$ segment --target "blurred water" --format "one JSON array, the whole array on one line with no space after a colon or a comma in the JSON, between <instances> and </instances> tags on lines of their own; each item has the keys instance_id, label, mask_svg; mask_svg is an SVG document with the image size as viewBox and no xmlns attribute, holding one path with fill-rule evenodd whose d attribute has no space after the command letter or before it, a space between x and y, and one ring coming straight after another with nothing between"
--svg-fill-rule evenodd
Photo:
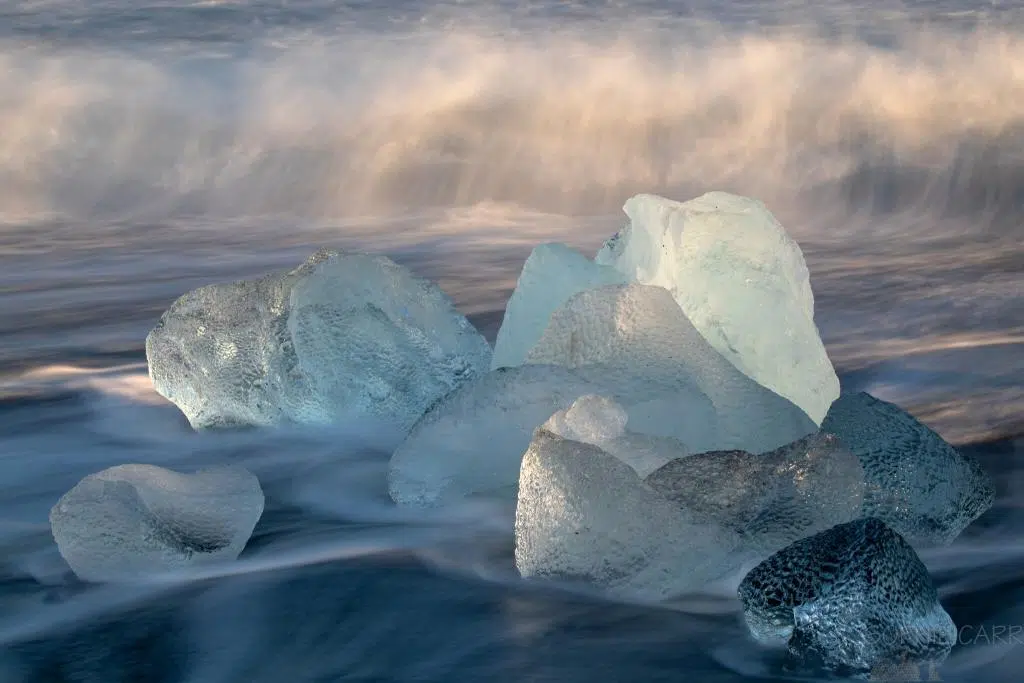
<instances>
[{"instance_id":1,"label":"blurred water","mask_svg":"<svg viewBox=\"0 0 1024 683\"><path fill-rule=\"evenodd\" d=\"M147 384L142 347L145 334L168 304L187 289L296 265L320 245L382 251L438 282L492 339L522 261L537 242L563 241L591 253L622 224L621 203L633 192L651 191L682 199L720 188L763 199L803 247L812 273L818 324L846 389L864 389L907 407L953 442L977 453L998 478L999 502L955 546L925 557L963 641L941 673L945 680L1006 681L1021 668L1024 618L1022 525L1024 404L1024 6L1013 3L879 2L433 2L14 0L0 4L0 595L0 681L192 681L733 680L779 677L778 662L746 641L728 585L668 607L623 605L558 588L521 585L510 562L507 509L467 508L427 517L395 511L384 492L385 454L368 426L326 433L198 435ZM186 470L221 461L241 462L261 476L269 506L250 547L227 576L189 575L134 589L84 588L71 583L47 529L48 508L83 475L122 462L149 462Z\"/></svg>"}]
</instances>

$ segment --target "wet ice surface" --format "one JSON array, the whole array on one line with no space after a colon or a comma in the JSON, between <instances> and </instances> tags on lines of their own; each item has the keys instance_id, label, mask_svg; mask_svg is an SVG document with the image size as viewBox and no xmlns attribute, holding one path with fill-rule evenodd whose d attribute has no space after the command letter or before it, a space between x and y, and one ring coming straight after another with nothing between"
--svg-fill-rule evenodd
<instances>
[{"instance_id":1,"label":"wet ice surface","mask_svg":"<svg viewBox=\"0 0 1024 683\"><path fill-rule=\"evenodd\" d=\"M957 641L958 629L940 604L933 582L911 546L898 534L876 518L866 518L836 526L793 543L758 565L743 579L738 591L744 606L744 619L758 642L786 644L791 655L811 672L817 663L827 670L875 676L886 666L941 664Z\"/></svg>"},{"instance_id":2,"label":"wet ice surface","mask_svg":"<svg viewBox=\"0 0 1024 683\"><path fill-rule=\"evenodd\" d=\"M191 566L235 560L244 548L264 509L264 497L257 478L238 465L203 469L193 473L182 473L150 465L127 464L108 468L86 477L57 501L49 515L51 531L60 553L77 577L90 582L145 581L162 573Z\"/></svg>"},{"instance_id":3,"label":"wet ice surface","mask_svg":"<svg viewBox=\"0 0 1024 683\"><path fill-rule=\"evenodd\" d=\"M718 520L740 533L747 544L769 554L805 537L860 517L865 488L863 468L855 456L830 434L813 434L771 452L756 455L739 451L709 452L671 461L646 477L647 484L681 507L689 508L708 521Z\"/></svg>"},{"instance_id":4,"label":"wet ice surface","mask_svg":"<svg viewBox=\"0 0 1024 683\"><path fill-rule=\"evenodd\" d=\"M156 391L179 407L195 428L369 422L387 426L399 434L407 430L432 403L487 369L491 358L491 347L436 285L417 277L384 256L321 250L294 269L255 280L202 287L177 299L146 337L146 353L150 376Z\"/></svg>"}]
</instances>

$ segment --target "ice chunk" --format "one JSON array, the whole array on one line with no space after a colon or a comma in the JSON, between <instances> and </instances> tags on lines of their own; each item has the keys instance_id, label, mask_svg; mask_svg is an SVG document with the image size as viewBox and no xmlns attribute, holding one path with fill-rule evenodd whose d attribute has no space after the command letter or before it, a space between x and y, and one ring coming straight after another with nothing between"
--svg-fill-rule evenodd
<instances>
[{"instance_id":1,"label":"ice chunk","mask_svg":"<svg viewBox=\"0 0 1024 683\"><path fill-rule=\"evenodd\" d=\"M835 434L861 460L867 485L863 514L881 519L916 546L948 544L994 503L995 491L991 478L974 459L960 453L933 431L897 406L862 392L842 395L832 406L822 425L823 429Z\"/></svg>"},{"instance_id":2,"label":"ice chunk","mask_svg":"<svg viewBox=\"0 0 1024 683\"><path fill-rule=\"evenodd\" d=\"M576 293L597 286L627 282L626 278L613 268L596 264L582 254L563 244L551 243L537 246L526 260L514 291L507 304L502 323L497 336L491 368L520 366L529 351L539 338L547 325L550 314Z\"/></svg>"},{"instance_id":3,"label":"ice chunk","mask_svg":"<svg viewBox=\"0 0 1024 683\"><path fill-rule=\"evenodd\" d=\"M631 466L642 477L675 459L689 455L690 451L684 444L676 439L635 433L627 430L628 415L624 408L608 397L587 395L579 398L567 409L556 412L543 426L545 430L563 438L597 446Z\"/></svg>"},{"instance_id":4,"label":"ice chunk","mask_svg":"<svg viewBox=\"0 0 1024 683\"><path fill-rule=\"evenodd\" d=\"M958 636L955 625L938 601L937 593L927 570L910 545L901 536L874 517L843 524L790 545L758 565L743 579L738 591L749 630L756 639L767 644L788 644L791 655L801 665L862 674L898 662L939 663L945 658Z\"/></svg>"},{"instance_id":5,"label":"ice chunk","mask_svg":"<svg viewBox=\"0 0 1024 683\"><path fill-rule=\"evenodd\" d=\"M401 504L438 505L475 494L498 496L514 502L522 457L530 442L532 433L556 412L568 408L579 397L590 394L610 397L625 409L630 427L642 435L679 438L692 450L705 450L714 435L708 430L715 422L714 406L698 389L673 377L638 379L619 369L596 365L571 370L562 366L530 365L495 370L440 399L418 422L392 456L389 471L389 487L392 498Z\"/></svg>"},{"instance_id":6,"label":"ice chunk","mask_svg":"<svg viewBox=\"0 0 1024 683\"><path fill-rule=\"evenodd\" d=\"M699 450L737 449L758 453L777 448L818 430L816 425L794 404L741 373L710 345L692 325L667 290L661 287L632 284L605 286L576 294L552 314L548 326L527 357L527 362L556 364L574 368L595 364L619 368L627 375L641 379L670 378L681 384L692 383L710 399L715 409L714 421L704 426L711 439L694 440L684 433L678 437L689 446L707 446Z\"/></svg>"},{"instance_id":7,"label":"ice chunk","mask_svg":"<svg viewBox=\"0 0 1024 683\"><path fill-rule=\"evenodd\" d=\"M551 416L545 426L548 430L565 438L585 443L596 444L612 440L624 435L628 418L626 411L612 399L603 396L587 395L578 398L568 409L560 411Z\"/></svg>"},{"instance_id":8,"label":"ice chunk","mask_svg":"<svg viewBox=\"0 0 1024 683\"><path fill-rule=\"evenodd\" d=\"M490 347L440 289L384 257L322 250L296 269L257 280L207 286L184 295L174 303L145 340L150 373L156 390L180 407L195 428L229 425L324 424L371 418L393 427L399 439L433 401L489 367Z\"/></svg>"},{"instance_id":9,"label":"ice chunk","mask_svg":"<svg viewBox=\"0 0 1024 683\"><path fill-rule=\"evenodd\" d=\"M813 321L813 296L802 251L760 201L721 192L713 192L683 203L648 194L633 196L623 206L629 220L625 228L605 243L594 261L614 268L635 282L666 287L704 338L743 373L795 403L819 425L832 401L839 395L839 383Z\"/></svg>"},{"instance_id":10,"label":"ice chunk","mask_svg":"<svg viewBox=\"0 0 1024 683\"><path fill-rule=\"evenodd\" d=\"M210 468L188 475L150 465L131 464L118 466L87 476L60 499L50 512L51 529L61 554L81 580L98 582L139 579L156 572L235 559L243 549L263 511L264 498L258 479L244 468L233 466Z\"/></svg>"},{"instance_id":11,"label":"ice chunk","mask_svg":"<svg viewBox=\"0 0 1024 683\"><path fill-rule=\"evenodd\" d=\"M769 453L756 455L740 451L709 452L673 460L648 476L645 481L652 488L691 512L701 521L714 521L738 532L748 548L766 554L774 552L799 539L860 517L864 491L863 473L859 460L832 435L816 433Z\"/></svg>"},{"instance_id":12,"label":"ice chunk","mask_svg":"<svg viewBox=\"0 0 1024 683\"><path fill-rule=\"evenodd\" d=\"M591 583L617 596L645 600L661 600L694 590L738 567L733 553L739 542L737 535L716 525L697 523L687 513L646 486L629 466L598 447L562 438L539 428L523 458L515 521L515 563L523 578L553 578Z\"/></svg>"}]
</instances>

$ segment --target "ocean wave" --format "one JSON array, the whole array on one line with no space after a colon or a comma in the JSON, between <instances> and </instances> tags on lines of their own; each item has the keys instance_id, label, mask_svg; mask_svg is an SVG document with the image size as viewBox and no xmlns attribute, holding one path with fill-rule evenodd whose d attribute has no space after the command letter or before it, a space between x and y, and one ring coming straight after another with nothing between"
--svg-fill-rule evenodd
<instances>
[{"instance_id":1,"label":"ocean wave","mask_svg":"<svg viewBox=\"0 0 1024 683\"><path fill-rule=\"evenodd\" d=\"M563 27L534 33L471 31L347 35L287 49L255 48L229 58L89 46L53 47L22 40L0 43L0 220L11 223L48 216L158 218L172 215L253 216L272 214L324 221L389 211L508 202L533 210L590 215L617 211L624 197L641 190L685 197L716 187L761 197L784 215L813 206L823 213L860 216L860 231L884 230L880 216L919 211L937 220L914 228L925 235L943 231L942 217L970 216L949 229L978 236L1020 236L1020 222L1011 219L1024 198L1024 42L1017 33L988 28L966 33L916 29L892 45L788 33L745 33L704 27L699 43L667 23L625 22L616 29L590 33Z\"/></svg>"}]
</instances>

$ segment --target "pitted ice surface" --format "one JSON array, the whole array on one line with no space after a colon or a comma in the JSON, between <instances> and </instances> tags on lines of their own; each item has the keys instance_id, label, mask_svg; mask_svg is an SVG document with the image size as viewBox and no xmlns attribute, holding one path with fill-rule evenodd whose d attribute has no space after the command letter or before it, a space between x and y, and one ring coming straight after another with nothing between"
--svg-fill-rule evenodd
<instances>
[{"instance_id":1,"label":"pitted ice surface","mask_svg":"<svg viewBox=\"0 0 1024 683\"><path fill-rule=\"evenodd\" d=\"M152 465L130 464L113 467L86 477L60 499L50 512L51 530L60 552L77 576L85 580L98 582L141 579L155 573L235 559L243 549L263 512L264 498L258 479L245 469L237 466L214 467L187 475Z\"/></svg>"},{"instance_id":2,"label":"pitted ice surface","mask_svg":"<svg viewBox=\"0 0 1024 683\"><path fill-rule=\"evenodd\" d=\"M207 286L185 294L171 306L145 340L150 373L155 389L178 406L195 428L226 426L265 426L283 424L331 424L355 420L374 420L401 436L435 400L488 369L491 353L489 345L439 288L385 257L323 249L296 269L255 280Z\"/></svg>"},{"instance_id":3,"label":"pitted ice surface","mask_svg":"<svg viewBox=\"0 0 1024 683\"><path fill-rule=\"evenodd\" d=\"M633 468L596 446L565 439L538 428L522 461L515 522L515 564L523 577L588 583L618 597L657 602L695 590L739 567L739 536L716 524L699 521L643 483Z\"/></svg>"},{"instance_id":4,"label":"pitted ice surface","mask_svg":"<svg viewBox=\"0 0 1024 683\"><path fill-rule=\"evenodd\" d=\"M863 515L879 518L917 547L949 544L970 524L992 506L995 496L994 483L978 462L956 450L936 433L897 406L862 392L842 395L832 406L821 428L836 435L860 460L864 469L866 485Z\"/></svg>"},{"instance_id":5,"label":"pitted ice surface","mask_svg":"<svg viewBox=\"0 0 1024 683\"><path fill-rule=\"evenodd\" d=\"M931 577L911 546L902 537L876 518L866 518L843 524L794 543L768 558L745 576L738 590L747 625L754 638L765 644L786 644L793 660L834 671L847 671L862 674L900 662L937 663L943 661L956 641L957 629L939 602Z\"/></svg>"},{"instance_id":6,"label":"pitted ice surface","mask_svg":"<svg viewBox=\"0 0 1024 683\"><path fill-rule=\"evenodd\" d=\"M864 493L864 475L859 461L832 434L816 433L768 453L760 454L732 451L701 453L673 460L649 475L645 480L652 488L702 519L715 522L734 530L742 536L746 546L765 555L778 551L794 541L860 517Z\"/></svg>"}]
</instances>

